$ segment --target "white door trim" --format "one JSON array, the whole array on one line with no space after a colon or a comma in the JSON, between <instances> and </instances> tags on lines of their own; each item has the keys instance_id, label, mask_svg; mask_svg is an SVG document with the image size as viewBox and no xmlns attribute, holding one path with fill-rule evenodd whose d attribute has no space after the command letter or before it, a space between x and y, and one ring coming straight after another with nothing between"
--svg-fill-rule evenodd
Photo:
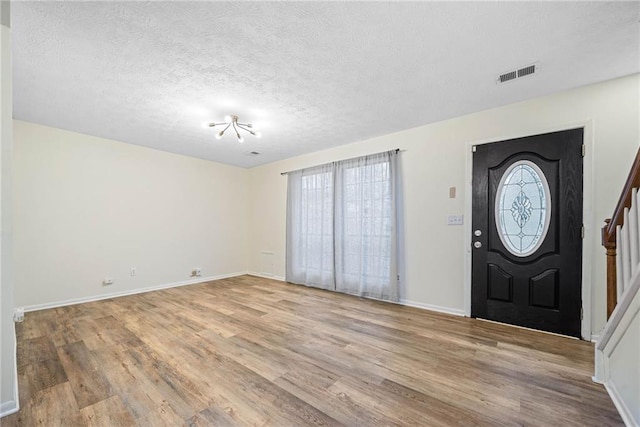
<instances>
[{"instance_id":1,"label":"white door trim","mask_svg":"<svg viewBox=\"0 0 640 427\"><path fill-rule=\"evenodd\" d=\"M581 334L583 339L591 341L592 337L591 323L592 313L592 268L593 250L599 243L599 227L594 223L593 200L594 183L595 178L594 159L593 120L588 120L534 129L514 135L507 135L468 142L466 149L465 180L466 185L464 213L468 220L464 222L464 232L463 247L465 260L464 269L464 310L466 317L471 315L472 260L471 254L472 216L472 186L473 146L529 136L572 129L579 128L585 129L583 134L585 149L585 156L583 160L583 222L585 231L582 254L582 296L583 316L581 324Z\"/></svg>"}]
</instances>

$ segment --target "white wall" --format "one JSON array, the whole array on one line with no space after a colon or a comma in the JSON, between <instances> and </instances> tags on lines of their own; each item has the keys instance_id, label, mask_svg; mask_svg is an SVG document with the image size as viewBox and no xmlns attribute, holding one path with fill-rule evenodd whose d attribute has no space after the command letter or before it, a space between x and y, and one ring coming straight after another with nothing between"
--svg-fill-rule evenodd
<instances>
[{"instance_id":1,"label":"white wall","mask_svg":"<svg viewBox=\"0 0 640 427\"><path fill-rule=\"evenodd\" d=\"M202 267L206 277L238 273L247 270L261 273L270 262L261 252L273 252L274 276L284 276L286 178L280 172L400 147L405 195L406 253L407 270L402 298L420 305L463 313L465 300L465 228L445 226L446 215L463 213L468 192L466 178L469 143L523 136L586 123L589 152L585 161L592 176L585 176L586 213L586 246L594 259L585 259L586 270L593 283L592 332L597 333L605 323L605 264L599 236L602 220L610 215L640 141L639 74L499 108L481 112L247 170L23 122L15 121L15 228L16 306L34 306L184 281L193 267ZM113 277L115 284L106 288L100 284L104 277ZM454 186L458 189L457 199L448 199L448 188ZM138 277L129 277L129 267L137 267Z\"/></svg>"},{"instance_id":2,"label":"white wall","mask_svg":"<svg viewBox=\"0 0 640 427\"><path fill-rule=\"evenodd\" d=\"M595 370L594 381L604 384L626 425L631 426L640 426L640 277L640 272L637 265L631 264L632 275L624 281L624 292L618 299L618 303L600 337L595 347ZM638 238L634 229L628 237L633 240Z\"/></svg>"},{"instance_id":3,"label":"white wall","mask_svg":"<svg viewBox=\"0 0 640 427\"><path fill-rule=\"evenodd\" d=\"M505 139L585 124L589 154L585 160L592 176L585 176L585 199L593 202L586 206L585 227L585 246L593 256L583 261L592 280L592 330L595 334L604 326L606 314L605 254L600 245L600 229L604 219L610 216L640 141L639 74L494 109L481 112L270 164L250 170L251 238L249 252L249 269L260 274L263 263L261 251L274 252L275 276L285 276L285 258L286 176L280 176L281 172L395 148L405 150L401 153L405 194L406 274L406 288L401 298L420 304L462 313L465 301L464 270L466 253L464 227L445 226L447 215L464 213L465 199L470 197L466 180L465 163L468 159L469 143ZM448 188L457 186L458 198L448 199ZM509 90L507 84L495 90Z\"/></svg>"},{"instance_id":4,"label":"white wall","mask_svg":"<svg viewBox=\"0 0 640 427\"><path fill-rule=\"evenodd\" d=\"M618 406L624 408L620 411L628 425L640 425L640 313L637 309L640 304L636 301L635 306L635 313L628 313L632 319L627 321L627 328L616 344L609 357L609 371L610 377L606 383L610 394L615 399ZM635 295L636 300L640 299L640 294Z\"/></svg>"},{"instance_id":5,"label":"white wall","mask_svg":"<svg viewBox=\"0 0 640 427\"><path fill-rule=\"evenodd\" d=\"M200 267L204 278L241 273L247 270L248 174L245 169L192 158L20 121L14 121L15 167L15 258L16 306L46 305L186 281L193 268ZM102 280L108 277L114 280L113 286L102 286ZM137 277L130 276L130 267L137 268Z\"/></svg>"},{"instance_id":6,"label":"white wall","mask_svg":"<svg viewBox=\"0 0 640 427\"><path fill-rule=\"evenodd\" d=\"M0 237L0 324L0 416L13 412L18 409L17 383L17 376L15 364L15 330L12 318L14 299L14 289L12 261L12 242L13 236L11 187L12 189L12 100L11 55L11 38L9 2L2 1L0 5L0 144L1 151L0 158L1 165L0 182Z\"/></svg>"}]
</instances>

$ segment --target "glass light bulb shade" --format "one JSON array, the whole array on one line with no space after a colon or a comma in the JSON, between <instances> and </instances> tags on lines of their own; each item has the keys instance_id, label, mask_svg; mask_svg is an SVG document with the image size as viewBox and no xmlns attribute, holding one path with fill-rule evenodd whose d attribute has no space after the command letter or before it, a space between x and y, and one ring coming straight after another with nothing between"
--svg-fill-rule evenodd
<instances>
[{"instance_id":1,"label":"glass light bulb shade","mask_svg":"<svg viewBox=\"0 0 640 427\"><path fill-rule=\"evenodd\" d=\"M256 138L260 138L262 137L262 133L260 132L255 132L255 134Z\"/></svg>"},{"instance_id":2,"label":"glass light bulb shade","mask_svg":"<svg viewBox=\"0 0 640 427\"><path fill-rule=\"evenodd\" d=\"M240 135L238 135L238 142L242 143L243 141L244 143L244 138Z\"/></svg>"},{"instance_id":3,"label":"glass light bulb shade","mask_svg":"<svg viewBox=\"0 0 640 427\"><path fill-rule=\"evenodd\" d=\"M209 122L201 122L201 127L204 128L209 128L210 126Z\"/></svg>"},{"instance_id":4,"label":"glass light bulb shade","mask_svg":"<svg viewBox=\"0 0 640 427\"><path fill-rule=\"evenodd\" d=\"M215 136L216 139L221 139L224 134L224 131L219 131L221 132L218 132Z\"/></svg>"},{"instance_id":5,"label":"glass light bulb shade","mask_svg":"<svg viewBox=\"0 0 640 427\"><path fill-rule=\"evenodd\" d=\"M232 117L229 115L225 115L224 120L226 123L230 123L232 121Z\"/></svg>"}]
</instances>

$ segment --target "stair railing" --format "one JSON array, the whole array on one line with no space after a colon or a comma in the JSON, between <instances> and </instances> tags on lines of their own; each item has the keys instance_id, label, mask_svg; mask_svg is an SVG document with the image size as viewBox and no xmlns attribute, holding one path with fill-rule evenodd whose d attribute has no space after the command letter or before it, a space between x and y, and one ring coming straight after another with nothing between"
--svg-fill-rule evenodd
<instances>
[{"instance_id":1,"label":"stair railing","mask_svg":"<svg viewBox=\"0 0 640 427\"><path fill-rule=\"evenodd\" d=\"M618 301L632 277L633 272L640 259L640 250L638 241L628 237L638 234L640 215L637 208L631 209L633 200L633 205L640 206L637 201L637 189L640 185L640 149L639 149L613 214L611 218L605 220L605 225L602 229L602 245L606 248L607 262L607 318L610 317ZM619 248L622 256L617 256ZM625 226L626 233L622 233Z\"/></svg>"},{"instance_id":2,"label":"stair railing","mask_svg":"<svg viewBox=\"0 0 640 427\"><path fill-rule=\"evenodd\" d=\"M626 425L640 426L640 390L637 386L640 375L640 347L638 343L640 312L640 190L640 151L639 149L613 216L607 222L602 231L602 241L607 250L607 303L608 319L595 345L594 374L593 380L604 385Z\"/></svg>"}]
</instances>

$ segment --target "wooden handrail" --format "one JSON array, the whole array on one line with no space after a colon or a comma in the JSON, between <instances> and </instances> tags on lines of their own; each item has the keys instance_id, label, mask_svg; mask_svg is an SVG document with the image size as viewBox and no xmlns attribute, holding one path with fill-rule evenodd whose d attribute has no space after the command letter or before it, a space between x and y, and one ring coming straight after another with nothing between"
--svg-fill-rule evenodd
<instances>
[{"instance_id":1,"label":"wooden handrail","mask_svg":"<svg viewBox=\"0 0 640 427\"><path fill-rule=\"evenodd\" d=\"M631 204L631 189L640 187L640 148L637 153L617 204L611 218L605 220L605 225L602 229L602 245L606 248L607 260L607 318L610 317L617 303L617 293L616 250L617 246L616 237L616 229L618 225L623 225L624 213L624 208L630 208Z\"/></svg>"}]
</instances>

